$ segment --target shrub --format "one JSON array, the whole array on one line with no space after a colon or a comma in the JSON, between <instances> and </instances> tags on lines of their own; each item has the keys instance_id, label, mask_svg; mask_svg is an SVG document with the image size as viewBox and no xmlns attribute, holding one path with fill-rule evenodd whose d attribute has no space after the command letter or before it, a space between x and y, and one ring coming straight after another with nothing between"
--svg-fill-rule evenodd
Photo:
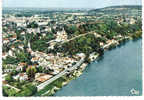
<instances>
[{"instance_id":1,"label":"shrub","mask_svg":"<svg viewBox=\"0 0 144 100\"><path fill-rule=\"evenodd\" d=\"M35 74L37 70L36 70L35 66L31 66L33 67L28 67L26 70L26 72L29 78L32 79L35 77Z\"/></svg>"},{"instance_id":2,"label":"shrub","mask_svg":"<svg viewBox=\"0 0 144 100\"><path fill-rule=\"evenodd\" d=\"M13 78L9 73L5 78L6 81L9 82L13 82L14 79Z\"/></svg>"},{"instance_id":3,"label":"shrub","mask_svg":"<svg viewBox=\"0 0 144 100\"><path fill-rule=\"evenodd\" d=\"M10 88L6 86L3 86L3 96L14 96L18 93L17 92L15 89Z\"/></svg>"},{"instance_id":4,"label":"shrub","mask_svg":"<svg viewBox=\"0 0 144 100\"><path fill-rule=\"evenodd\" d=\"M15 70L14 70L10 73L13 77L13 75L17 75L19 72Z\"/></svg>"},{"instance_id":5,"label":"shrub","mask_svg":"<svg viewBox=\"0 0 144 100\"><path fill-rule=\"evenodd\" d=\"M16 94L16 96L21 97L26 96L30 96L34 95L37 91L37 90L36 86L35 86L31 84L26 84L28 85L23 86L22 91Z\"/></svg>"},{"instance_id":6,"label":"shrub","mask_svg":"<svg viewBox=\"0 0 144 100\"><path fill-rule=\"evenodd\" d=\"M9 56L7 58L2 61L6 64L15 64L19 62L19 60L13 57Z\"/></svg>"}]
</instances>

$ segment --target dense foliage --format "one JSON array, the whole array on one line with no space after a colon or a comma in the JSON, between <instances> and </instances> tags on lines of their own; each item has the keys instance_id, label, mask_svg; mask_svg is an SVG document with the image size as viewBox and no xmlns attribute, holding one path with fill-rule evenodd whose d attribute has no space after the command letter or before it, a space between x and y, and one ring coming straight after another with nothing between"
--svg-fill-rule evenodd
<instances>
[{"instance_id":1,"label":"dense foliage","mask_svg":"<svg viewBox=\"0 0 144 100\"><path fill-rule=\"evenodd\" d=\"M38 34L34 36L34 34L31 38L30 41L32 50L37 51L46 52L49 45L48 42L51 40L55 39L55 38L54 34L50 33L46 34L46 36L41 38L39 38Z\"/></svg>"},{"instance_id":2,"label":"dense foliage","mask_svg":"<svg viewBox=\"0 0 144 100\"><path fill-rule=\"evenodd\" d=\"M23 86L22 90L14 96L20 97L31 96L37 92L37 90L36 86L35 86L31 84L26 84L28 85Z\"/></svg>"},{"instance_id":3,"label":"dense foliage","mask_svg":"<svg viewBox=\"0 0 144 100\"><path fill-rule=\"evenodd\" d=\"M37 71L35 67L36 66L30 66L32 67L28 67L26 70L27 76L28 74L29 79L34 79L36 71Z\"/></svg>"},{"instance_id":4,"label":"dense foliage","mask_svg":"<svg viewBox=\"0 0 144 100\"><path fill-rule=\"evenodd\" d=\"M27 28L38 28L38 24L34 21L30 23L27 25Z\"/></svg>"},{"instance_id":5,"label":"dense foliage","mask_svg":"<svg viewBox=\"0 0 144 100\"><path fill-rule=\"evenodd\" d=\"M37 88L33 85L30 83L26 84L24 84L22 87L20 86L21 87L20 90L21 91L17 91L16 89L5 86L3 86L3 96L11 96L24 97L30 96L34 95L37 91ZM19 81L18 85L20 83ZM26 82L22 82L24 83Z\"/></svg>"},{"instance_id":6,"label":"dense foliage","mask_svg":"<svg viewBox=\"0 0 144 100\"><path fill-rule=\"evenodd\" d=\"M80 38L76 38L76 39L63 44L62 43L62 47L60 48L56 46L55 47L56 50L60 52L62 52L66 54L71 55L78 53L84 53L88 54L94 52L94 51L98 51L99 47L100 48L98 39L92 34L87 34L89 35L78 37Z\"/></svg>"}]
</instances>

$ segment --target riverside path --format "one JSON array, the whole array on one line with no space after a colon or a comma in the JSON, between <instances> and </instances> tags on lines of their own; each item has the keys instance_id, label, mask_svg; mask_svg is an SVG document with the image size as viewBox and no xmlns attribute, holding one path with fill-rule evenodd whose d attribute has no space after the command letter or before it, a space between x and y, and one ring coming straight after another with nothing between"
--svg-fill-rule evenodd
<instances>
[{"instance_id":1,"label":"riverside path","mask_svg":"<svg viewBox=\"0 0 144 100\"><path fill-rule=\"evenodd\" d=\"M37 86L37 90L39 91L43 89L43 88L51 83L57 79L61 77L66 74L70 73L72 71L77 68L84 62L85 58L80 58L82 59L78 62L76 63L78 64L76 64L70 68L68 68L58 74L50 79L44 82Z\"/></svg>"}]
</instances>

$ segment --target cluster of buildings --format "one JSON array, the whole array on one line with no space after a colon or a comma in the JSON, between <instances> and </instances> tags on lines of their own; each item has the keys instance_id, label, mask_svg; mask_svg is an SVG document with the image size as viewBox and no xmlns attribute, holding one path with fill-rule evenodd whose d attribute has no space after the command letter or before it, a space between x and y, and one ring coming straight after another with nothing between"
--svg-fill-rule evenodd
<instances>
[{"instance_id":1,"label":"cluster of buildings","mask_svg":"<svg viewBox=\"0 0 144 100\"><path fill-rule=\"evenodd\" d=\"M19 72L17 74L12 76L14 80L26 81L28 80L28 76L25 70L23 69L34 66L36 68L42 67L43 72L36 72L34 81L42 83L58 74L64 70L69 68L76 64L82 57L78 55L73 55L72 57L64 56L64 54L60 53L57 52L56 55L55 55L51 53L46 54L46 53L38 51L33 51L31 47L31 43L26 38L28 34L32 34L33 33L34 35L39 34L37 33L41 34L40 38L45 36L50 33L54 34L55 38L49 42L50 46L46 48L50 49L54 49L54 45L57 43L66 41L68 40L68 36L64 28L62 27L65 25L71 25L75 24L76 26L80 26L80 25L85 23L85 21L90 20L95 20L100 19L100 17L94 16L87 16L82 13L68 13L62 14L64 13L60 14L54 14L51 16L43 17L45 16L36 15L29 17L16 17L13 15L6 16L2 18L3 31L2 35L3 39L2 41L3 45L3 50L2 59L5 61L11 58L12 56L12 59L17 59L17 53L25 52L29 53L31 58L30 61L33 65L28 64L28 62L20 62L13 64L3 64L3 82L8 84L5 80L5 76L14 71L15 71ZM136 19L132 17L130 18L123 19L123 18L116 17L113 19L120 23L125 21L131 23L129 24L134 24L136 21ZM26 27L30 24L32 23L34 22L39 26L37 27ZM118 42L117 41L113 40L108 40L107 44ZM92 54L91 58L92 57L97 57L97 54ZM103 41L99 44L104 47L104 45ZM98 37L102 37L98 34L94 34ZM53 32L54 29L57 32Z\"/></svg>"}]
</instances>

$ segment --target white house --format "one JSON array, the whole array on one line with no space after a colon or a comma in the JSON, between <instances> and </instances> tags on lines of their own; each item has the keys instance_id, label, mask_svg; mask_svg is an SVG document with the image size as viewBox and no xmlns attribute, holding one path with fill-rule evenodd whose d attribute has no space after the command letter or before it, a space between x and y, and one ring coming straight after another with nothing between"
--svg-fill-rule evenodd
<instances>
[{"instance_id":1,"label":"white house","mask_svg":"<svg viewBox=\"0 0 144 100\"><path fill-rule=\"evenodd\" d=\"M14 56L14 54L12 50L9 50L8 53L9 56Z\"/></svg>"},{"instance_id":2,"label":"white house","mask_svg":"<svg viewBox=\"0 0 144 100\"><path fill-rule=\"evenodd\" d=\"M8 54L4 52L3 54L2 52L2 59L7 59L5 58L9 55Z\"/></svg>"},{"instance_id":3,"label":"white house","mask_svg":"<svg viewBox=\"0 0 144 100\"><path fill-rule=\"evenodd\" d=\"M65 40L67 40L67 34L64 29L64 27L62 31L58 31L56 36L56 40L55 41L59 42Z\"/></svg>"},{"instance_id":4,"label":"white house","mask_svg":"<svg viewBox=\"0 0 144 100\"><path fill-rule=\"evenodd\" d=\"M19 45L18 47L23 50L24 46L25 45Z\"/></svg>"},{"instance_id":5,"label":"white house","mask_svg":"<svg viewBox=\"0 0 144 100\"><path fill-rule=\"evenodd\" d=\"M20 73L17 75L12 77L16 80L20 79L18 80L22 81L28 80L28 75L25 73Z\"/></svg>"},{"instance_id":6,"label":"white house","mask_svg":"<svg viewBox=\"0 0 144 100\"><path fill-rule=\"evenodd\" d=\"M18 71L22 71L24 69L22 68L28 64L22 62L20 63L19 63L16 69Z\"/></svg>"},{"instance_id":7,"label":"white house","mask_svg":"<svg viewBox=\"0 0 144 100\"><path fill-rule=\"evenodd\" d=\"M25 34L24 30L22 33L21 31L21 35L25 35Z\"/></svg>"},{"instance_id":8,"label":"white house","mask_svg":"<svg viewBox=\"0 0 144 100\"><path fill-rule=\"evenodd\" d=\"M9 39L7 38L3 38L3 43L5 44L9 43Z\"/></svg>"}]
</instances>

